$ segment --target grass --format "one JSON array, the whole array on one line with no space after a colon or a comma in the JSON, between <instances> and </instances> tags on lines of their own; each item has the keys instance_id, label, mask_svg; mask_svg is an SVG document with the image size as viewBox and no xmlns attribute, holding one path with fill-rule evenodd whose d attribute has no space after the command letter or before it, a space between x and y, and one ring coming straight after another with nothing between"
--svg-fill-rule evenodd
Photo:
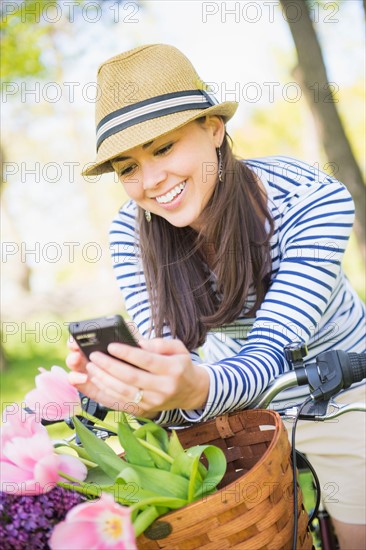
<instances>
[{"instance_id":1,"label":"grass","mask_svg":"<svg viewBox=\"0 0 366 550\"><path fill-rule=\"evenodd\" d=\"M55 344L39 343L29 340L25 342L20 335L19 338L13 337L9 343L4 345L6 357L6 367L1 373L1 413L8 404L16 403L20 406L25 406L24 399L26 393L35 387L34 379L38 372L38 368L42 367L48 370L54 365L65 367L65 358L67 354L66 342L66 338ZM64 422L48 427L51 437L56 439L70 436L72 432Z\"/></svg>"},{"instance_id":2,"label":"grass","mask_svg":"<svg viewBox=\"0 0 366 550\"><path fill-rule=\"evenodd\" d=\"M305 509L308 514L313 510L316 501L316 497L313 486L313 480L311 472L307 471L304 471L299 473L299 480L301 488L303 495L303 501ZM315 550L320 550L321 548L320 543L316 536L313 532L313 543L315 547ZM314 521L316 527L317 520Z\"/></svg>"},{"instance_id":3,"label":"grass","mask_svg":"<svg viewBox=\"0 0 366 550\"><path fill-rule=\"evenodd\" d=\"M11 342L5 348L7 366L1 373L1 414L7 405L15 403L21 407L25 406L24 398L27 393L35 387L34 379L38 372L38 368L42 367L48 370L54 365L57 365L68 370L65 363L65 358L68 352L66 344L66 336L60 341L55 344L39 343L30 341L22 342L21 338L13 338ZM60 439L67 438L75 432L63 422L60 422L46 427L52 439ZM116 415L111 411L107 416L106 420L113 425L116 421ZM114 444L114 438L111 438L111 444Z\"/></svg>"},{"instance_id":4,"label":"grass","mask_svg":"<svg viewBox=\"0 0 366 550\"><path fill-rule=\"evenodd\" d=\"M1 374L1 394L3 402L19 402L24 399L24 395L34 387L34 376L38 373L38 367L43 367L47 369L54 365L65 366L66 347L62 353L61 349L54 346L46 347L39 346L39 347L27 345L26 347L20 346L16 349L6 349L6 354L7 366Z\"/></svg>"}]
</instances>

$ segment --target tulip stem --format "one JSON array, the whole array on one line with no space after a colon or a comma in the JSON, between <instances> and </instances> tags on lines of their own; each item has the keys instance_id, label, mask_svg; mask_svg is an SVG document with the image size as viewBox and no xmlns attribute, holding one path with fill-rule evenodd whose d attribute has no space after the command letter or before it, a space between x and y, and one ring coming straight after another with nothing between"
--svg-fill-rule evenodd
<instances>
[{"instance_id":1,"label":"tulip stem","mask_svg":"<svg viewBox=\"0 0 366 550\"><path fill-rule=\"evenodd\" d=\"M75 485L68 483L60 481L59 482L58 480L57 485L63 488L77 492L83 494L87 496L100 497L101 492L98 486L93 487L91 484L87 484L87 487L83 485Z\"/></svg>"},{"instance_id":2,"label":"tulip stem","mask_svg":"<svg viewBox=\"0 0 366 550\"><path fill-rule=\"evenodd\" d=\"M125 506L130 506L130 501L122 497L119 497L115 495L114 491L110 491L113 486L107 485L98 485L91 483L80 482L80 485L72 485L74 484L58 481L57 485L66 489L74 491L82 494L88 496L99 498L104 491L113 494L115 501Z\"/></svg>"},{"instance_id":3,"label":"tulip stem","mask_svg":"<svg viewBox=\"0 0 366 550\"><path fill-rule=\"evenodd\" d=\"M88 467L93 468L94 468L98 466L98 464L89 460L83 458L79 456L78 459Z\"/></svg>"},{"instance_id":4,"label":"tulip stem","mask_svg":"<svg viewBox=\"0 0 366 550\"><path fill-rule=\"evenodd\" d=\"M139 443L146 448L158 455L162 458L166 460L168 462L172 464L175 460L169 455L162 450L155 446L149 443L141 438L138 438Z\"/></svg>"},{"instance_id":5,"label":"tulip stem","mask_svg":"<svg viewBox=\"0 0 366 550\"><path fill-rule=\"evenodd\" d=\"M64 444L77 452L78 456L88 460L90 457L83 447L80 446L75 444L70 441L68 441Z\"/></svg>"},{"instance_id":6,"label":"tulip stem","mask_svg":"<svg viewBox=\"0 0 366 550\"><path fill-rule=\"evenodd\" d=\"M76 457L83 463L87 466L92 468L97 466L97 464L96 463L84 458L80 456ZM65 455L65 451L61 448L56 448L55 447L54 452L61 455ZM73 455L68 455L71 456L75 456Z\"/></svg>"},{"instance_id":7,"label":"tulip stem","mask_svg":"<svg viewBox=\"0 0 366 550\"><path fill-rule=\"evenodd\" d=\"M72 482L76 483L80 485L82 482L78 479L67 474L61 471L56 472L62 477Z\"/></svg>"},{"instance_id":8,"label":"tulip stem","mask_svg":"<svg viewBox=\"0 0 366 550\"><path fill-rule=\"evenodd\" d=\"M83 417L89 420L95 424L95 425L100 426L106 429L107 430L117 434L117 429L116 427L111 425L106 422L95 417L89 413L84 410L83 410L77 415Z\"/></svg>"}]
</instances>

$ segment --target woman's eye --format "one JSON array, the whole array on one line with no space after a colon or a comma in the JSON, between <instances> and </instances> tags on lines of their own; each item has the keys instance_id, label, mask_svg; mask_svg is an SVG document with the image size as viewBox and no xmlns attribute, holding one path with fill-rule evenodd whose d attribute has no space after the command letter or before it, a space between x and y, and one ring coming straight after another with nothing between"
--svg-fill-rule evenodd
<instances>
[{"instance_id":1,"label":"woman's eye","mask_svg":"<svg viewBox=\"0 0 366 550\"><path fill-rule=\"evenodd\" d=\"M132 173L135 167L135 165L130 165L120 170L120 176L126 176Z\"/></svg>"},{"instance_id":2,"label":"woman's eye","mask_svg":"<svg viewBox=\"0 0 366 550\"><path fill-rule=\"evenodd\" d=\"M166 153L172 148L173 144L174 143L170 143L159 149L154 153L157 155L162 155Z\"/></svg>"}]
</instances>

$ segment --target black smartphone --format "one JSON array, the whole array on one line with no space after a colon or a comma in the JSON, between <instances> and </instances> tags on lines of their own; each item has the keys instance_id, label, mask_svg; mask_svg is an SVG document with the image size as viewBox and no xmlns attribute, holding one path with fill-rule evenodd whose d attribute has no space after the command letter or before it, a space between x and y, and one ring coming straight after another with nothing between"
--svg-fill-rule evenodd
<instances>
[{"instance_id":1,"label":"black smartphone","mask_svg":"<svg viewBox=\"0 0 366 550\"><path fill-rule=\"evenodd\" d=\"M124 343L132 346L139 347L138 343L131 331L128 325L120 315L115 315L111 316L101 317L75 322L71 322L68 327L70 332L80 349L88 359L90 354L95 351L100 351L109 355L107 348L110 343L117 342Z\"/></svg>"}]
</instances>

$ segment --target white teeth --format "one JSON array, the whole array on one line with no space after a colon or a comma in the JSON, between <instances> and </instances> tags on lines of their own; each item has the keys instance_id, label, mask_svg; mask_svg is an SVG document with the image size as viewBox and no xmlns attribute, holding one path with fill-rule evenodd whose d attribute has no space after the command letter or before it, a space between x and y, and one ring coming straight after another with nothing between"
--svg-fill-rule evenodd
<instances>
[{"instance_id":1,"label":"white teeth","mask_svg":"<svg viewBox=\"0 0 366 550\"><path fill-rule=\"evenodd\" d=\"M181 193L181 192L184 188L186 184L186 181L183 182L179 184L170 191L164 195L162 195L158 197L156 197L157 202L164 204L171 202L177 195Z\"/></svg>"}]
</instances>

